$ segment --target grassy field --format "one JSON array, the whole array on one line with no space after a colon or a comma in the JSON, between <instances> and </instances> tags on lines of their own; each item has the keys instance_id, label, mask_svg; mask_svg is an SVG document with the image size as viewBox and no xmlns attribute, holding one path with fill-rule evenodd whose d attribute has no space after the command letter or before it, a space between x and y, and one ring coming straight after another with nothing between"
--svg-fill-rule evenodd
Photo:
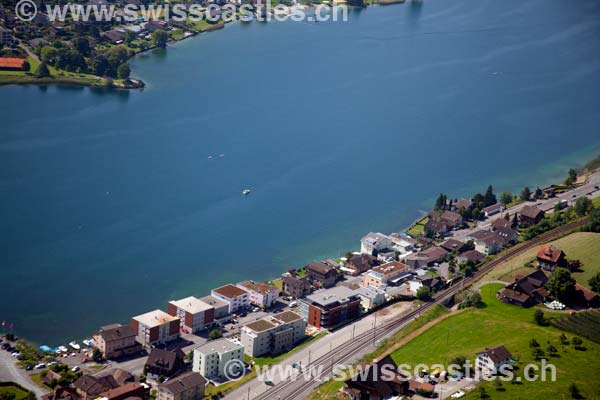
<instances>
[{"instance_id":1,"label":"grassy field","mask_svg":"<svg viewBox=\"0 0 600 400\"><path fill-rule=\"evenodd\" d=\"M429 217L424 217L418 221L406 231L406 233L412 236L420 236L424 235L424 227L427 222L429 219Z\"/></svg>"},{"instance_id":2,"label":"grassy field","mask_svg":"<svg viewBox=\"0 0 600 400\"><path fill-rule=\"evenodd\" d=\"M10 383L4 382L0 386L0 397L4 398L4 396L8 396L5 398L12 398L13 395L15 400L22 400L30 398L30 393L19 386ZM36 398L33 395L31 398Z\"/></svg>"},{"instance_id":3,"label":"grassy field","mask_svg":"<svg viewBox=\"0 0 600 400\"><path fill-rule=\"evenodd\" d=\"M534 338L545 348L550 341L558 350L558 357L549 357L549 362L557 366L557 382L524 382L520 384L503 383L503 391L497 391L491 383L484 384L491 399L541 399L570 398L569 385L575 382L586 399L600 399L600 382L590 374L590 366L596 365L600 355L600 345L584 339L585 351L578 351L569 345L563 346L559 339L562 331L553 327L542 327L534 323L533 317L534 309L525 309L501 303L496 299L495 294L502 286L501 284L490 284L482 287L482 296L486 306L480 309L470 309L446 318L391 354L396 362L414 365L421 363L429 364L440 363L447 364L453 357L462 355L473 361L476 353L487 347L503 344L510 350L521 368L517 372L517 376L522 375L522 367L526 364L539 362L534 360L528 342ZM477 398L478 394L472 393L468 398Z\"/></svg>"},{"instance_id":4,"label":"grassy field","mask_svg":"<svg viewBox=\"0 0 600 400\"><path fill-rule=\"evenodd\" d=\"M579 259L583 264L582 271L573 273L573 276L578 282L587 287L588 280L600 270L600 234L587 232L577 232L551 242L549 242L566 253L568 259ZM538 248L534 248L494 268L493 271L486 275L486 279L497 279L509 282L513 281L516 275L522 275L533 271L533 269L524 267L525 263L534 259Z\"/></svg>"}]
</instances>

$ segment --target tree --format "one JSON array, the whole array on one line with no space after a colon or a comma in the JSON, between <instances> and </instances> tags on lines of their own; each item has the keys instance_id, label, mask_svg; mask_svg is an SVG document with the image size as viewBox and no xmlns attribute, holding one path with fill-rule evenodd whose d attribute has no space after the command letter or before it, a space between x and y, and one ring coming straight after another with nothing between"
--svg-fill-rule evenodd
<instances>
[{"instance_id":1,"label":"tree","mask_svg":"<svg viewBox=\"0 0 600 400\"><path fill-rule=\"evenodd\" d=\"M593 208L591 212L590 212L588 224L584 226L583 230L589 232L600 232L600 208Z\"/></svg>"},{"instance_id":2,"label":"tree","mask_svg":"<svg viewBox=\"0 0 600 400\"><path fill-rule=\"evenodd\" d=\"M422 286L417 290L416 295L417 299L424 301L427 301L431 299L432 293L430 288L426 286Z\"/></svg>"},{"instance_id":3,"label":"tree","mask_svg":"<svg viewBox=\"0 0 600 400\"><path fill-rule=\"evenodd\" d=\"M485 205L486 207L497 203L497 199L493 191L493 189L492 185L489 185L484 196Z\"/></svg>"},{"instance_id":4,"label":"tree","mask_svg":"<svg viewBox=\"0 0 600 400\"><path fill-rule=\"evenodd\" d=\"M165 31L160 29L155 31L152 34L152 38L154 42L155 45L159 47L165 47L167 43L168 39L168 33Z\"/></svg>"},{"instance_id":5,"label":"tree","mask_svg":"<svg viewBox=\"0 0 600 400\"><path fill-rule=\"evenodd\" d=\"M591 200L585 196L581 197L579 197L576 201L574 208L575 211L577 215L581 217L586 215L591 211L594 206Z\"/></svg>"},{"instance_id":6,"label":"tree","mask_svg":"<svg viewBox=\"0 0 600 400\"><path fill-rule=\"evenodd\" d=\"M25 60L23 63L21 70L22 69L24 71L29 71L31 67L29 62Z\"/></svg>"},{"instance_id":7,"label":"tree","mask_svg":"<svg viewBox=\"0 0 600 400\"><path fill-rule=\"evenodd\" d=\"M544 316L544 312L542 310L538 309L534 311L534 321L538 324L536 325L544 326L546 325L546 321Z\"/></svg>"},{"instance_id":8,"label":"tree","mask_svg":"<svg viewBox=\"0 0 600 400\"><path fill-rule=\"evenodd\" d=\"M92 73L98 76L103 76L105 75L107 71L109 66L108 61L104 55L100 54L101 55L98 55L92 59L90 65Z\"/></svg>"},{"instance_id":9,"label":"tree","mask_svg":"<svg viewBox=\"0 0 600 400\"><path fill-rule=\"evenodd\" d=\"M129 78L130 74L130 67L127 65L129 64L122 64L118 67L117 71L118 77L121 79L125 79Z\"/></svg>"},{"instance_id":10,"label":"tree","mask_svg":"<svg viewBox=\"0 0 600 400\"><path fill-rule=\"evenodd\" d=\"M89 41L86 37L77 37L74 41L74 46L81 55L85 56L89 56L91 52Z\"/></svg>"},{"instance_id":11,"label":"tree","mask_svg":"<svg viewBox=\"0 0 600 400\"><path fill-rule=\"evenodd\" d=\"M529 188L530 187L525 187L522 191L520 195L521 200L526 201L528 201L529 200L531 196L531 192Z\"/></svg>"},{"instance_id":12,"label":"tree","mask_svg":"<svg viewBox=\"0 0 600 400\"><path fill-rule=\"evenodd\" d=\"M463 373L464 373L465 367L466 367L467 359L465 356L460 355L455 357L450 361L449 365L454 365L458 367L457 370Z\"/></svg>"},{"instance_id":13,"label":"tree","mask_svg":"<svg viewBox=\"0 0 600 400\"><path fill-rule=\"evenodd\" d=\"M555 356L556 355L558 351L556 347L550 343L549 342L546 348L546 352L551 356Z\"/></svg>"},{"instance_id":14,"label":"tree","mask_svg":"<svg viewBox=\"0 0 600 400\"><path fill-rule=\"evenodd\" d=\"M500 197L500 202L505 205L505 206L513 201L514 196L509 192L503 192Z\"/></svg>"},{"instance_id":15,"label":"tree","mask_svg":"<svg viewBox=\"0 0 600 400\"><path fill-rule=\"evenodd\" d=\"M534 338L530 340L529 345L530 348L535 348L540 347L540 346L536 339L534 339Z\"/></svg>"},{"instance_id":16,"label":"tree","mask_svg":"<svg viewBox=\"0 0 600 400\"><path fill-rule=\"evenodd\" d=\"M582 396L579 389L575 383L571 383L571 384L569 387L569 392L572 398L577 399L583 398L582 397Z\"/></svg>"},{"instance_id":17,"label":"tree","mask_svg":"<svg viewBox=\"0 0 600 400\"><path fill-rule=\"evenodd\" d=\"M538 186L535 191L534 196L537 199L542 199L543 197L543 192Z\"/></svg>"},{"instance_id":18,"label":"tree","mask_svg":"<svg viewBox=\"0 0 600 400\"><path fill-rule=\"evenodd\" d=\"M135 40L136 40L136 35L133 31L127 30L125 32L125 37L124 39L125 43L129 45L130 44Z\"/></svg>"},{"instance_id":19,"label":"tree","mask_svg":"<svg viewBox=\"0 0 600 400\"><path fill-rule=\"evenodd\" d=\"M462 309L472 307L479 308L483 306L484 304L480 293L475 291L476 292L468 292L465 296L463 300L459 305L459 309Z\"/></svg>"},{"instance_id":20,"label":"tree","mask_svg":"<svg viewBox=\"0 0 600 400\"><path fill-rule=\"evenodd\" d=\"M459 265L459 271L462 273L466 276L468 276L472 275L476 268L475 269L475 264L473 261L469 260L463 260Z\"/></svg>"},{"instance_id":21,"label":"tree","mask_svg":"<svg viewBox=\"0 0 600 400\"><path fill-rule=\"evenodd\" d=\"M588 282L590 289L597 293L600 293L600 272L598 272L598 273L588 280Z\"/></svg>"},{"instance_id":22,"label":"tree","mask_svg":"<svg viewBox=\"0 0 600 400\"><path fill-rule=\"evenodd\" d=\"M50 72L46 64L47 63L41 62L35 72L35 76L39 78L49 77L50 76Z\"/></svg>"},{"instance_id":23,"label":"tree","mask_svg":"<svg viewBox=\"0 0 600 400\"><path fill-rule=\"evenodd\" d=\"M445 210L447 205L447 197L445 194L441 193L436 200L434 207L434 210L438 210L437 211L441 210Z\"/></svg>"},{"instance_id":24,"label":"tree","mask_svg":"<svg viewBox=\"0 0 600 400\"><path fill-rule=\"evenodd\" d=\"M518 217L517 213L515 213L512 218L511 224L511 228L515 229L516 228L518 227L518 222L519 224Z\"/></svg>"},{"instance_id":25,"label":"tree","mask_svg":"<svg viewBox=\"0 0 600 400\"><path fill-rule=\"evenodd\" d=\"M55 62L55 60L58 55L58 50L55 48L51 46L44 46L41 51L40 53L40 57L43 62L51 64Z\"/></svg>"},{"instance_id":26,"label":"tree","mask_svg":"<svg viewBox=\"0 0 600 400\"><path fill-rule=\"evenodd\" d=\"M577 179L577 172L575 169L571 168L568 172L568 176L565 181L565 185L569 186L573 186Z\"/></svg>"},{"instance_id":27,"label":"tree","mask_svg":"<svg viewBox=\"0 0 600 400\"><path fill-rule=\"evenodd\" d=\"M572 299L575 292L575 279L572 278L570 273L567 269L563 268L557 268L551 275L546 284L546 286L550 293L561 302L565 303Z\"/></svg>"},{"instance_id":28,"label":"tree","mask_svg":"<svg viewBox=\"0 0 600 400\"><path fill-rule=\"evenodd\" d=\"M210 331L209 336L209 340L213 340L221 338L223 336L221 330L219 329L214 329Z\"/></svg>"}]
</instances>

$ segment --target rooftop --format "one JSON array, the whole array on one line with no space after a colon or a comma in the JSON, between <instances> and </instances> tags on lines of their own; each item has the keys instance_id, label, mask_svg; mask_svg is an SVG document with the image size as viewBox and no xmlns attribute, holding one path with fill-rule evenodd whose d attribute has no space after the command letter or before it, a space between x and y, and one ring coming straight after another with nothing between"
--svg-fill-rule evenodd
<instances>
[{"instance_id":1,"label":"rooftop","mask_svg":"<svg viewBox=\"0 0 600 400\"><path fill-rule=\"evenodd\" d=\"M347 299L356 295L354 291L346 287L342 286L339 286L328 289L318 291L311 295L307 296L307 299L313 302L324 306L338 302L345 302Z\"/></svg>"},{"instance_id":2,"label":"rooftop","mask_svg":"<svg viewBox=\"0 0 600 400\"><path fill-rule=\"evenodd\" d=\"M395 274L399 272L403 272L411 270L409 266L403 263L397 261L393 261L384 264L380 266L373 268L372 271L385 276L390 276Z\"/></svg>"},{"instance_id":3,"label":"rooftop","mask_svg":"<svg viewBox=\"0 0 600 400\"><path fill-rule=\"evenodd\" d=\"M175 301L171 301L170 303L183 310L191 314L194 314L205 311L214 307L197 298L193 296L188 297L180 300Z\"/></svg>"},{"instance_id":4,"label":"rooftop","mask_svg":"<svg viewBox=\"0 0 600 400\"><path fill-rule=\"evenodd\" d=\"M242 344L237 343L225 338L213 340L206 343L196 348L194 350L206 354L218 352L216 353L222 353L231 351L236 349L243 348Z\"/></svg>"},{"instance_id":5,"label":"rooftop","mask_svg":"<svg viewBox=\"0 0 600 400\"><path fill-rule=\"evenodd\" d=\"M227 303L210 295L200 298L200 300L209 305L215 308L228 307Z\"/></svg>"},{"instance_id":6,"label":"rooftop","mask_svg":"<svg viewBox=\"0 0 600 400\"><path fill-rule=\"evenodd\" d=\"M178 320L178 318L170 315L159 309L140 315L133 317L133 319L149 327L153 327L165 324L174 321Z\"/></svg>"},{"instance_id":7,"label":"rooftop","mask_svg":"<svg viewBox=\"0 0 600 400\"><path fill-rule=\"evenodd\" d=\"M247 292L233 285L229 284L220 287L212 290L215 292L227 298L233 298L241 296L247 294Z\"/></svg>"},{"instance_id":8,"label":"rooftop","mask_svg":"<svg viewBox=\"0 0 600 400\"><path fill-rule=\"evenodd\" d=\"M26 60L22 58L4 57L0 57L0 68L22 68L24 63Z\"/></svg>"},{"instance_id":9,"label":"rooftop","mask_svg":"<svg viewBox=\"0 0 600 400\"><path fill-rule=\"evenodd\" d=\"M249 290L260 293L264 294L270 292L279 291L279 289L275 286L262 283L257 283L250 281L246 281L238 283L238 286L241 286Z\"/></svg>"},{"instance_id":10,"label":"rooftop","mask_svg":"<svg viewBox=\"0 0 600 400\"><path fill-rule=\"evenodd\" d=\"M285 311L278 314L272 315L274 316L269 316L246 325L247 326L244 327L256 332L260 332L268 330L273 328L277 326L296 321L302 319L300 315L291 311Z\"/></svg>"},{"instance_id":11,"label":"rooftop","mask_svg":"<svg viewBox=\"0 0 600 400\"><path fill-rule=\"evenodd\" d=\"M159 389L165 389L169 391L174 394L181 393L194 387L200 386L204 386L206 384L206 380L199 373L195 372L190 372L177 377L173 378L166 382L159 385Z\"/></svg>"}]
</instances>

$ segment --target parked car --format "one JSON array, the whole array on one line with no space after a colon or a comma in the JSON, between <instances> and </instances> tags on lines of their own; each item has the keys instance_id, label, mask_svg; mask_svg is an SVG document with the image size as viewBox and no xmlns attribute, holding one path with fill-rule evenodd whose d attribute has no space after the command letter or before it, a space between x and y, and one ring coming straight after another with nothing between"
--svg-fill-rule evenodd
<instances>
[{"instance_id":1,"label":"parked car","mask_svg":"<svg viewBox=\"0 0 600 400\"><path fill-rule=\"evenodd\" d=\"M77 372L81 369L80 368L79 366L75 366L70 370L73 372Z\"/></svg>"},{"instance_id":2,"label":"parked car","mask_svg":"<svg viewBox=\"0 0 600 400\"><path fill-rule=\"evenodd\" d=\"M269 386L274 386L274 383L272 381L268 380L267 379L264 383Z\"/></svg>"},{"instance_id":3,"label":"parked car","mask_svg":"<svg viewBox=\"0 0 600 400\"><path fill-rule=\"evenodd\" d=\"M25 369L27 370L25 371L30 371L34 369L34 365L32 364L27 364Z\"/></svg>"},{"instance_id":4,"label":"parked car","mask_svg":"<svg viewBox=\"0 0 600 400\"><path fill-rule=\"evenodd\" d=\"M34 366L36 367L33 368L38 369L42 369L46 367L46 364L44 363L40 363Z\"/></svg>"}]
</instances>

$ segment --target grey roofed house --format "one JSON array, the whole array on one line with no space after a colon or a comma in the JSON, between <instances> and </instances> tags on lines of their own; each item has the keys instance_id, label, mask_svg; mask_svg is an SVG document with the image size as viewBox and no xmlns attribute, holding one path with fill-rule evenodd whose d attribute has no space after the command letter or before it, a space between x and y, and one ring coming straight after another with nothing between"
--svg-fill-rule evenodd
<instances>
[{"instance_id":1,"label":"grey roofed house","mask_svg":"<svg viewBox=\"0 0 600 400\"><path fill-rule=\"evenodd\" d=\"M195 349L202 353L206 354L216 352L228 352L242 347L242 345L232 341L232 340L225 338L209 341L195 348Z\"/></svg>"},{"instance_id":2,"label":"grey roofed house","mask_svg":"<svg viewBox=\"0 0 600 400\"><path fill-rule=\"evenodd\" d=\"M518 237L518 232L509 227L510 228L499 227L497 228L496 228L494 232L505 239L508 242L513 243L517 241Z\"/></svg>"},{"instance_id":3,"label":"grey roofed house","mask_svg":"<svg viewBox=\"0 0 600 400\"><path fill-rule=\"evenodd\" d=\"M101 336L106 342L121 339L128 337L135 337L136 333L134 329L129 325L124 326L120 324L113 324L101 327L97 334Z\"/></svg>"},{"instance_id":4,"label":"grey roofed house","mask_svg":"<svg viewBox=\"0 0 600 400\"><path fill-rule=\"evenodd\" d=\"M215 310L214 318L217 319L223 318L229 315L229 305L225 302L210 295L200 298L201 301L213 307Z\"/></svg>"},{"instance_id":5,"label":"grey roofed house","mask_svg":"<svg viewBox=\"0 0 600 400\"><path fill-rule=\"evenodd\" d=\"M449 252L442 248L434 246L428 249L409 255L402 260L408 265L414 269L422 267L427 267L436 262L440 262Z\"/></svg>"},{"instance_id":6,"label":"grey roofed house","mask_svg":"<svg viewBox=\"0 0 600 400\"><path fill-rule=\"evenodd\" d=\"M107 38L111 43L116 44L123 41L125 38L125 33L119 30L111 30L103 33L103 36Z\"/></svg>"},{"instance_id":7,"label":"grey roofed house","mask_svg":"<svg viewBox=\"0 0 600 400\"><path fill-rule=\"evenodd\" d=\"M503 211L504 210L504 206L500 203L496 203L496 204L491 205L484 208L482 210L486 216L488 216L496 214Z\"/></svg>"},{"instance_id":8,"label":"grey roofed house","mask_svg":"<svg viewBox=\"0 0 600 400\"><path fill-rule=\"evenodd\" d=\"M513 226L512 225L511 221L507 221L507 220L503 218L499 218L493 221L492 220L491 226L492 230L495 230L499 228L510 228Z\"/></svg>"},{"instance_id":9,"label":"grey roofed house","mask_svg":"<svg viewBox=\"0 0 600 400\"><path fill-rule=\"evenodd\" d=\"M166 390L170 392L175 395L185 392L197 387L201 387L203 392L206 385L207 381L200 373L194 372L189 372L178 377L173 378L159 385L160 390Z\"/></svg>"},{"instance_id":10,"label":"grey roofed house","mask_svg":"<svg viewBox=\"0 0 600 400\"><path fill-rule=\"evenodd\" d=\"M433 219L429 219L424 225L424 229L426 233L437 235L443 235L450 231L450 225L446 222Z\"/></svg>"},{"instance_id":11,"label":"grey roofed house","mask_svg":"<svg viewBox=\"0 0 600 400\"><path fill-rule=\"evenodd\" d=\"M355 291L346 287L342 286L338 286L332 288L318 291L308 296L307 295L307 300L311 301L320 305L324 306L338 302L342 303L355 296L356 295Z\"/></svg>"}]
</instances>

